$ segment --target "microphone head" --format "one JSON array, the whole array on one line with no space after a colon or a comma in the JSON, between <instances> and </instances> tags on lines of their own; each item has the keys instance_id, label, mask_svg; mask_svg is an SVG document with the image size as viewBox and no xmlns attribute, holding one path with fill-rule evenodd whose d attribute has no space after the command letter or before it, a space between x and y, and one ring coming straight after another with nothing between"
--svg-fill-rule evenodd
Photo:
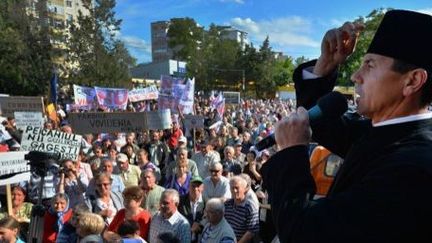
<instances>
[{"instance_id":1,"label":"microphone head","mask_svg":"<svg viewBox=\"0 0 432 243\"><path fill-rule=\"evenodd\" d=\"M322 97L317 101L317 105L320 109L324 117L338 117L343 115L348 109L348 103L346 97L339 92L335 91L333 91Z\"/></svg>"}]
</instances>

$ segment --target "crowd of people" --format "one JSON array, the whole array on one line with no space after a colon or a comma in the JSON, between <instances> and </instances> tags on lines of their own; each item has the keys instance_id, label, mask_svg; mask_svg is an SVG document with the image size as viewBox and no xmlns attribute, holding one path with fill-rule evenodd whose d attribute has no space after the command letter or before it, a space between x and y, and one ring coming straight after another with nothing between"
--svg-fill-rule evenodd
<instances>
[{"instance_id":1,"label":"crowd of people","mask_svg":"<svg viewBox=\"0 0 432 243\"><path fill-rule=\"evenodd\" d=\"M359 69L351 77L356 87L357 112L362 116L348 115L321 118L320 122L311 124L306 110L314 106L318 99L333 90L339 64L343 64L354 49L364 25L346 22L342 27L330 30L324 35L320 59L301 64L294 73L298 109L292 102L249 100L237 106L228 107L220 118L217 111L211 108L209 99L197 97L195 101L195 114L205 116L204 128L190 132L183 128L181 115L173 121L171 129L122 134L83 134L81 150L77 160L60 160L61 170L48 171L41 193L37 193L41 178L32 173L30 181L12 186L12 203L10 211L3 204L0 222L0 238L8 242L23 242L25 235L19 226L32 220L30 213L36 201L42 201L45 207L42 242L49 242L241 242L272 242L276 235L281 242L425 242L430 237L429 224L432 212L428 204L431 185L432 112L427 111L432 99L432 61L432 16L406 10L393 10L386 13ZM310 143L312 138L344 159L326 197L315 198L316 186L310 168ZM13 118L8 118L2 123L13 138L0 146L5 152L19 149L20 133L14 128ZM277 145L262 151L253 150L254 144L273 132ZM74 129L67 122L67 115L60 112L62 121L60 125L46 122L44 128L73 133Z\"/></svg>"},{"instance_id":2,"label":"crowd of people","mask_svg":"<svg viewBox=\"0 0 432 243\"><path fill-rule=\"evenodd\" d=\"M275 236L274 227L262 226L272 224L268 206L267 194L262 187L261 167L276 150L270 148L260 152L250 148L256 143L273 132L273 124L289 113L294 106L293 101L263 100L248 100L238 105L227 105L225 112L221 116L211 106L210 99L198 95L195 99L195 113L204 117L204 128L186 131L181 114L173 120L171 129L161 130L149 130L127 133L82 134L81 149L77 160L67 159L59 161L59 169L47 171L41 200L46 209L43 227L43 242L85 242L84 239L115 241L124 238L135 238L145 242L174 242L163 239L175 239L179 242L270 242ZM12 214L8 215L6 204L2 203L2 217L16 220L22 223L30 223L32 206L38 203L40 176L33 173L29 181L14 185L12 191ZM6 118L2 124L14 139L2 143L6 152L19 149L21 131L16 129L13 118ZM68 112L61 110L58 114L60 122L46 121L44 129L56 129L66 133L74 133L74 128L67 122ZM86 222L86 217L91 218L94 229L83 230L79 223ZM25 240L28 226L21 229L19 239Z\"/></svg>"}]
</instances>

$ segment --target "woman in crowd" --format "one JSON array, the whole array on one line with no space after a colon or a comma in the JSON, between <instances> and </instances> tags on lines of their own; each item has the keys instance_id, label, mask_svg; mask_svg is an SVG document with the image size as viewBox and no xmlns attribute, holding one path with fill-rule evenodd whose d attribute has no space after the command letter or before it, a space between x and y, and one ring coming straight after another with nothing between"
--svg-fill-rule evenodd
<instances>
[{"instance_id":1,"label":"woman in crowd","mask_svg":"<svg viewBox=\"0 0 432 243\"><path fill-rule=\"evenodd\" d=\"M66 194L60 193L54 196L51 201L51 206L45 214L44 218L44 222L43 243L52 243L56 242L57 236L62 229L65 223L69 221L72 215L72 211L69 207L69 200Z\"/></svg>"},{"instance_id":2,"label":"woman in crowd","mask_svg":"<svg viewBox=\"0 0 432 243\"><path fill-rule=\"evenodd\" d=\"M95 177L96 191L95 195L89 195L89 198L85 202L87 206L91 212L96 213L102 216L105 222L105 223L109 225L118 211L123 208L123 199L122 195L117 192L112 191L111 184L112 186L112 180L109 174L101 173Z\"/></svg>"},{"instance_id":3,"label":"woman in crowd","mask_svg":"<svg viewBox=\"0 0 432 243\"><path fill-rule=\"evenodd\" d=\"M177 190L179 192L180 196L186 195L189 191L189 185L192 174L188 167L189 161L187 157L187 152L183 153L184 149L180 149L178 152L177 166L175 170L175 173L169 176L166 182L165 187L165 188L169 189L169 188Z\"/></svg>"},{"instance_id":4,"label":"woman in crowd","mask_svg":"<svg viewBox=\"0 0 432 243\"><path fill-rule=\"evenodd\" d=\"M79 243L103 243L103 240L101 235L105 227L105 223L101 216L97 214L91 213L85 213L81 215L77 224L76 231L80 238Z\"/></svg>"},{"instance_id":5,"label":"woman in crowd","mask_svg":"<svg viewBox=\"0 0 432 243\"><path fill-rule=\"evenodd\" d=\"M16 186L12 187L12 212L10 216L14 217L18 222L23 223L21 222L29 223L30 221L33 204L28 202L25 202L26 194L26 193L25 189L20 186ZM0 218L6 217L7 215L7 207L3 207L2 209L2 213L0 213Z\"/></svg>"},{"instance_id":6,"label":"woman in crowd","mask_svg":"<svg viewBox=\"0 0 432 243\"><path fill-rule=\"evenodd\" d=\"M151 214L140 206L144 197L144 191L138 186L132 186L126 188L123 193L124 203L125 208L118 211L108 228L109 231L118 232L119 225L126 220L131 220L137 222L139 226L139 235L144 239L148 239L148 235L150 226L150 222Z\"/></svg>"},{"instance_id":7,"label":"woman in crowd","mask_svg":"<svg viewBox=\"0 0 432 243\"><path fill-rule=\"evenodd\" d=\"M251 180L251 188L255 193L257 190L260 186L262 177L261 176L259 172L261 168L261 164L256 162L256 152L254 151L249 151L246 156L246 159L247 163L242 172L250 176Z\"/></svg>"},{"instance_id":8,"label":"woman in crowd","mask_svg":"<svg viewBox=\"0 0 432 243\"><path fill-rule=\"evenodd\" d=\"M85 193L89 183L88 179L84 173L79 173L78 168L77 170L76 165L72 160L66 159L68 160L64 160L62 164L63 168L60 175L60 181L58 187L58 192L62 193L66 193L69 197L70 201L69 200L69 205L72 209L76 205L84 202L84 193Z\"/></svg>"},{"instance_id":9,"label":"woman in crowd","mask_svg":"<svg viewBox=\"0 0 432 243\"><path fill-rule=\"evenodd\" d=\"M0 242L15 243L23 243L25 242L18 238L19 233L20 223L14 218L9 216L4 218L0 220Z\"/></svg>"}]
</instances>

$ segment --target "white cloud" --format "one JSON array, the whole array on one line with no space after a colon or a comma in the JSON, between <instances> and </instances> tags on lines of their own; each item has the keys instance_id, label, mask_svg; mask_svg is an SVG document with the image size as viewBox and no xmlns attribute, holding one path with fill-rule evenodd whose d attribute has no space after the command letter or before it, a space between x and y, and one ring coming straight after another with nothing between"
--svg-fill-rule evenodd
<instances>
[{"instance_id":1,"label":"white cloud","mask_svg":"<svg viewBox=\"0 0 432 243\"><path fill-rule=\"evenodd\" d=\"M233 2L239 4L244 4L245 3L244 0L220 0L220 2Z\"/></svg>"},{"instance_id":2,"label":"white cloud","mask_svg":"<svg viewBox=\"0 0 432 243\"><path fill-rule=\"evenodd\" d=\"M316 48L320 46L320 42L315 40L311 37L312 33L311 24L309 20L296 16L288 17L259 21L257 22L249 18L242 19L238 17L231 20L229 24L239 29L248 32L248 37L257 42L262 42L266 37L268 35L270 39L270 43L274 46L282 48L295 47L311 47Z\"/></svg>"},{"instance_id":3,"label":"white cloud","mask_svg":"<svg viewBox=\"0 0 432 243\"><path fill-rule=\"evenodd\" d=\"M125 46L129 48L134 49L137 51L143 52L146 53L151 53L151 45L149 44L144 40L137 37L131 36L121 36L121 40L125 43Z\"/></svg>"}]
</instances>

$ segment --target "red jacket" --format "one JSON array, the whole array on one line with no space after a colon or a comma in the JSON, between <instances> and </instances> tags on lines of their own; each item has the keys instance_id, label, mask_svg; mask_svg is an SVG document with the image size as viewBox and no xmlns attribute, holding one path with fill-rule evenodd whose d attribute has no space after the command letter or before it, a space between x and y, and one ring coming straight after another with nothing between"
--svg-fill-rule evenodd
<instances>
[{"instance_id":1,"label":"red jacket","mask_svg":"<svg viewBox=\"0 0 432 243\"><path fill-rule=\"evenodd\" d=\"M57 222L57 216L52 214L48 212L45 212L44 221L44 225L43 242L46 243L55 243L57 238L58 232L56 232ZM64 214L63 219L63 224L64 224L69 221L72 216L72 209L70 209Z\"/></svg>"}]
</instances>

